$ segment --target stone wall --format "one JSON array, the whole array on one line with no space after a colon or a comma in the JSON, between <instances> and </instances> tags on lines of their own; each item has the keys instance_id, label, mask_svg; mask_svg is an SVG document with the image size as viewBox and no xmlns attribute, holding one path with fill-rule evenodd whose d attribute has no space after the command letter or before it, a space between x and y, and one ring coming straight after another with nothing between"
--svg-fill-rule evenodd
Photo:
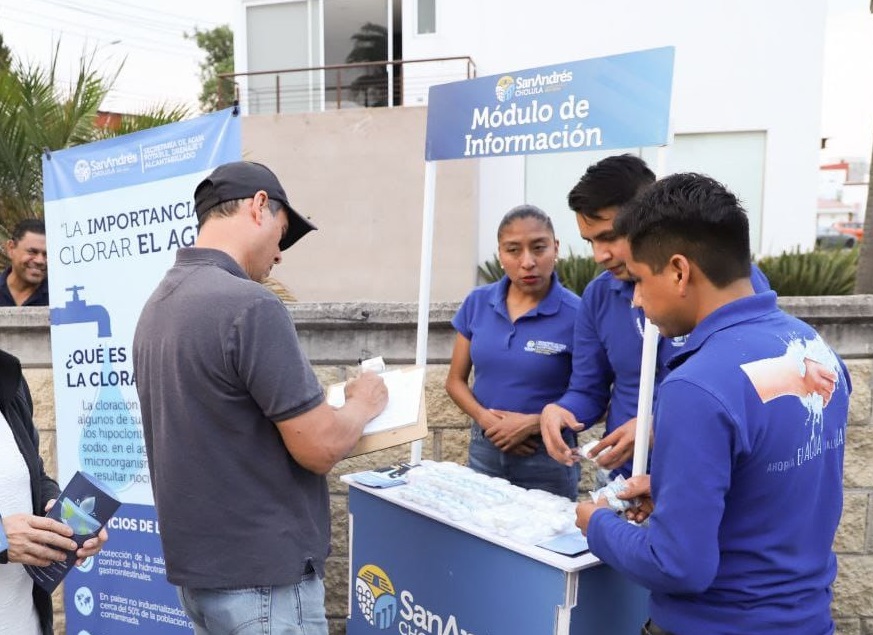
<instances>
[{"instance_id":1,"label":"stone wall","mask_svg":"<svg viewBox=\"0 0 873 635\"><path fill-rule=\"evenodd\" d=\"M873 296L854 296L843 298L786 298L779 301L786 310L813 324L846 360L854 385L846 449L844 513L835 542L840 568L834 588L833 610L839 635L873 635L873 449L871 391L873 372ZM302 343L324 386L350 377L359 358L381 354L391 366L414 361L416 306L407 304L299 304L290 306ZM44 458L51 474L56 474L54 401L46 309L0 309L0 346L21 357L33 393ZM464 462L467 442L467 425L465 418L447 397L443 388L454 334L449 321L458 305L449 303L432 306L429 336L426 396L429 430L421 455L438 460ZM339 481L339 475L406 460L409 456L408 445L342 461L330 475L333 538L326 583L328 612L332 635L344 634L348 597L347 487ZM56 594L57 634L65 633L61 596ZM816 522L799 511L797 522Z\"/></svg>"}]
</instances>

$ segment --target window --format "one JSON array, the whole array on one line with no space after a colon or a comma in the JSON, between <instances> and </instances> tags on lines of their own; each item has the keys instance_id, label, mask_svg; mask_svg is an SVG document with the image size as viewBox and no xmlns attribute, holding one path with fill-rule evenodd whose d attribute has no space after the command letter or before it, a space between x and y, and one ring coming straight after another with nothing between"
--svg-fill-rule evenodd
<instances>
[{"instance_id":1,"label":"window","mask_svg":"<svg viewBox=\"0 0 873 635\"><path fill-rule=\"evenodd\" d=\"M266 3L246 6L247 61L248 71L272 71L283 69L312 67L321 65L321 28L319 20L318 0L295 1ZM319 72L254 75L247 78L245 83L249 114L304 112L312 111L320 102L321 78Z\"/></svg>"},{"instance_id":2,"label":"window","mask_svg":"<svg viewBox=\"0 0 873 635\"><path fill-rule=\"evenodd\" d=\"M436 0L416 0L417 12L417 20L416 33L420 35L423 34L431 34L436 32Z\"/></svg>"}]
</instances>

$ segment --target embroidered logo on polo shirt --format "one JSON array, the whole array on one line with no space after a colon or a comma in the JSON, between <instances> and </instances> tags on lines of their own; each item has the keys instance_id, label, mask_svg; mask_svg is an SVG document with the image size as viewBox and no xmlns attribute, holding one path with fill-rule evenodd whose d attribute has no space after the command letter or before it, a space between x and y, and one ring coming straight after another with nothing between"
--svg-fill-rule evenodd
<instances>
[{"instance_id":1,"label":"embroidered logo on polo shirt","mask_svg":"<svg viewBox=\"0 0 873 635\"><path fill-rule=\"evenodd\" d=\"M546 355L553 355L561 353L567 349L567 345L565 344L539 340L528 340L523 351Z\"/></svg>"},{"instance_id":2,"label":"embroidered logo on polo shirt","mask_svg":"<svg viewBox=\"0 0 873 635\"><path fill-rule=\"evenodd\" d=\"M670 338L671 344L672 346L677 348L681 347L685 345L688 339L688 335L681 335L683 336L678 336Z\"/></svg>"}]
</instances>

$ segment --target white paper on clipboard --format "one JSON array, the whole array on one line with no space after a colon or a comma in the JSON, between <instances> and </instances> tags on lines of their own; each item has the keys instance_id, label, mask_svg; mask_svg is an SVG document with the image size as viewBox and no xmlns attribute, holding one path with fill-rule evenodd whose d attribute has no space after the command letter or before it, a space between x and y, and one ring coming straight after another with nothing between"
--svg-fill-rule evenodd
<instances>
[{"instance_id":1,"label":"white paper on clipboard","mask_svg":"<svg viewBox=\"0 0 873 635\"><path fill-rule=\"evenodd\" d=\"M413 424L418 421L423 394L424 374L424 367L412 367L380 373L388 391L388 402L385 410L366 425L363 431L364 436L386 431ZM339 383L329 387L326 399L328 404L335 407L341 407L345 401L344 391L345 383Z\"/></svg>"}]
</instances>

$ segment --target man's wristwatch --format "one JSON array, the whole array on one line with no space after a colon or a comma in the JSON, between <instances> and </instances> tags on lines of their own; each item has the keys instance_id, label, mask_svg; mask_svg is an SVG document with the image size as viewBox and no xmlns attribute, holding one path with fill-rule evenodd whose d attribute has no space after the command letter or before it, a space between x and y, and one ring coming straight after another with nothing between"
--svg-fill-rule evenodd
<instances>
[{"instance_id":1,"label":"man's wristwatch","mask_svg":"<svg viewBox=\"0 0 873 635\"><path fill-rule=\"evenodd\" d=\"M8 541L3 527L2 520L2 516L0 516L0 564L4 564L8 563Z\"/></svg>"}]
</instances>

